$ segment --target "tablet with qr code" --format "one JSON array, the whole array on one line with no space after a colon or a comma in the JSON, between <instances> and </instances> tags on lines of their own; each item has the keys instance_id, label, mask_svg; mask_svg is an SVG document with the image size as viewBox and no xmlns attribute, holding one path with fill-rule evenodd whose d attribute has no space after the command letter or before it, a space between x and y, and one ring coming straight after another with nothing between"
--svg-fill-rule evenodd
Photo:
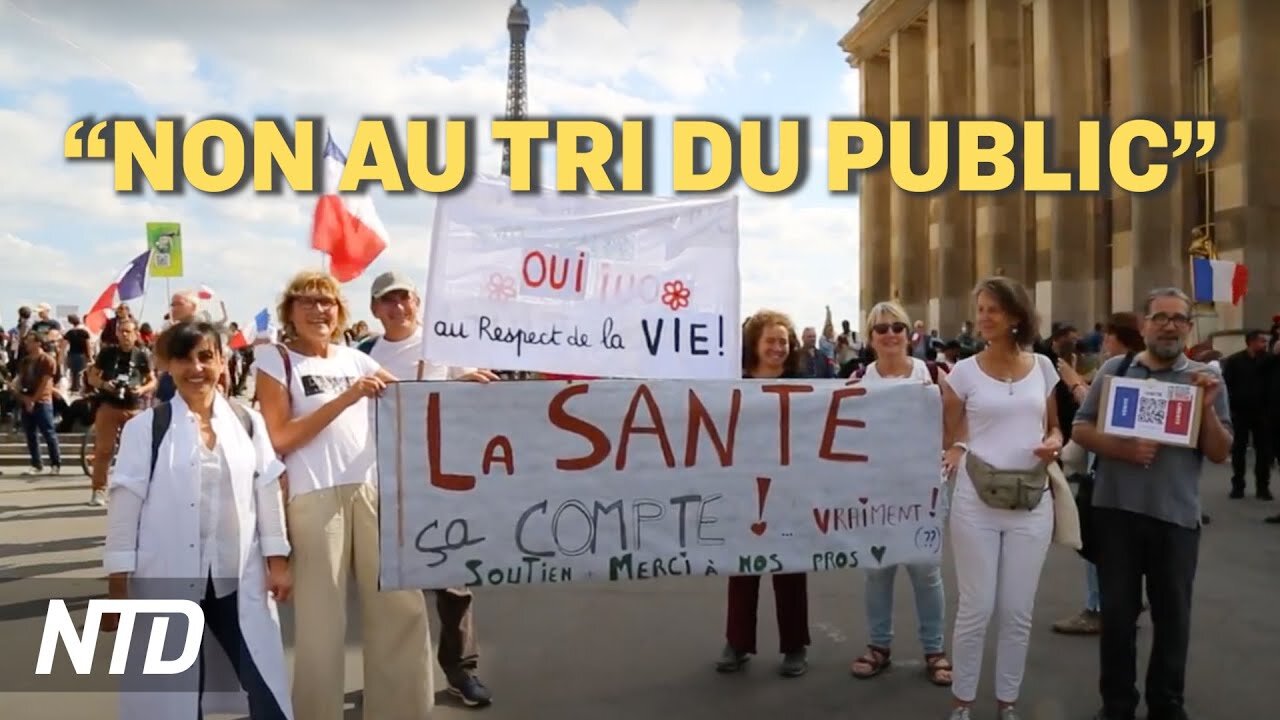
<instances>
[{"instance_id":1,"label":"tablet with qr code","mask_svg":"<svg viewBox=\"0 0 1280 720\"><path fill-rule=\"evenodd\" d=\"M1109 376L1104 381L1101 405L1097 423L1100 431L1115 436L1149 439L1167 445L1196 448L1202 415L1200 388L1193 385L1165 382L1156 380Z\"/></svg>"}]
</instances>

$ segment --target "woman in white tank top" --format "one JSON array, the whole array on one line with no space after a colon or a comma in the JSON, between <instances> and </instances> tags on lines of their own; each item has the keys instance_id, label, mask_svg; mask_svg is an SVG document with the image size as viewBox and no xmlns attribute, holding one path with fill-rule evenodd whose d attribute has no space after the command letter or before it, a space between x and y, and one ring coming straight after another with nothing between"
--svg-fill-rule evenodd
<instances>
[{"instance_id":1,"label":"woman in white tank top","mask_svg":"<svg viewBox=\"0 0 1280 720\"><path fill-rule=\"evenodd\" d=\"M1027 351L1036 327L1030 296L1024 287L1007 278L991 278L980 283L975 291L978 326L988 346L976 356L960 361L948 376L944 392L944 465L956 478L950 512L950 531L959 595L952 647L955 666L951 720L970 720L970 707L976 696L989 620L995 613L998 627L995 687L999 720L1019 720L1016 706L1025 667L1035 595L1054 527L1053 500L1046 489L1031 509L1003 509L989 505L978 492L966 465L980 461L999 471L1026 471L1056 459L1062 446L1053 391L1060 377L1048 358Z\"/></svg>"},{"instance_id":2,"label":"woman in white tank top","mask_svg":"<svg viewBox=\"0 0 1280 720\"><path fill-rule=\"evenodd\" d=\"M924 361L908 355L911 323L904 309L895 302L881 302L868 311L866 333L876 358L854 382L871 385L907 382L933 384L933 369ZM915 598L919 637L923 648L926 678L936 685L949 686L952 680L951 665L944 651L945 613L945 594L940 562L906 565ZM867 652L852 663L851 672L858 679L874 678L889 667L893 634L893 595L898 566L894 566L866 570L865 608L870 635Z\"/></svg>"}]
</instances>

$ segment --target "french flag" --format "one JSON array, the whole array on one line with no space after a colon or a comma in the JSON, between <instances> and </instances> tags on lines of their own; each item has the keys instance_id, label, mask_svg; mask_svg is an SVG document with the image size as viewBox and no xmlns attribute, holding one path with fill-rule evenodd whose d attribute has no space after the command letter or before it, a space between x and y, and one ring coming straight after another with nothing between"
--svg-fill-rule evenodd
<instances>
[{"instance_id":1,"label":"french flag","mask_svg":"<svg viewBox=\"0 0 1280 720\"><path fill-rule=\"evenodd\" d=\"M269 331L270 319L270 315L267 308L263 308L255 317L254 322L255 329L253 335L255 339L261 337ZM249 346L251 343L248 336L246 336L243 329L237 329L236 333L232 336L229 342L229 347L234 350L238 350Z\"/></svg>"},{"instance_id":2,"label":"french flag","mask_svg":"<svg viewBox=\"0 0 1280 720\"><path fill-rule=\"evenodd\" d=\"M1230 261L1214 260L1203 258L1193 258L1192 271L1195 302L1204 303L1229 303L1236 306L1247 292L1248 272L1244 265Z\"/></svg>"},{"instance_id":3,"label":"french flag","mask_svg":"<svg viewBox=\"0 0 1280 720\"><path fill-rule=\"evenodd\" d=\"M313 220L312 247L327 254L330 259L330 271L339 282L349 282L362 274L388 246L388 235L374 208L371 197L364 195L339 195L338 188L347 158L329 134L323 154L324 166L324 191L317 203Z\"/></svg>"},{"instance_id":4,"label":"french flag","mask_svg":"<svg viewBox=\"0 0 1280 720\"><path fill-rule=\"evenodd\" d=\"M84 318L85 326L93 333L97 334L101 332L109 318L114 316L114 309L118 304L140 298L145 295L145 285L150 254L149 249L135 258L118 274L116 278L102 293Z\"/></svg>"}]
</instances>

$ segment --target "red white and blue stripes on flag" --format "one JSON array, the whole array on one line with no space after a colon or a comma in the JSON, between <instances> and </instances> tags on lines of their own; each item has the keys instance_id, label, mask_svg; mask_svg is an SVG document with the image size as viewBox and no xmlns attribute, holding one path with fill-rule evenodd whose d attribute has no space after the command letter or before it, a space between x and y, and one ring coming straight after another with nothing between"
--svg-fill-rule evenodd
<instances>
[{"instance_id":1,"label":"red white and blue stripes on flag","mask_svg":"<svg viewBox=\"0 0 1280 720\"><path fill-rule=\"evenodd\" d=\"M1248 272L1244 265L1230 261L1192 258L1192 275L1195 301L1203 303L1228 303L1236 306L1247 292Z\"/></svg>"},{"instance_id":2,"label":"red white and blue stripes on flag","mask_svg":"<svg viewBox=\"0 0 1280 720\"><path fill-rule=\"evenodd\" d=\"M120 303L128 302L144 296L150 253L149 249L136 257L118 274L116 278L101 294L84 318L85 325L91 332L100 333L109 318L113 316L114 308Z\"/></svg>"}]
</instances>

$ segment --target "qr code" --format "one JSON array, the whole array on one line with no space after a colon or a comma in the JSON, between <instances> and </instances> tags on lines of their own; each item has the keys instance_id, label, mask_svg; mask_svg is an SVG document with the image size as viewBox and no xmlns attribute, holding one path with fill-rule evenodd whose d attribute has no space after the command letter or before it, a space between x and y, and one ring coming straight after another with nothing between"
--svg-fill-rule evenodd
<instances>
[{"instance_id":1,"label":"qr code","mask_svg":"<svg viewBox=\"0 0 1280 720\"><path fill-rule=\"evenodd\" d=\"M1138 424L1163 426L1165 422L1167 406L1167 402L1161 398L1155 397L1140 397L1137 413L1137 420Z\"/></svg>"}]
</instances>

